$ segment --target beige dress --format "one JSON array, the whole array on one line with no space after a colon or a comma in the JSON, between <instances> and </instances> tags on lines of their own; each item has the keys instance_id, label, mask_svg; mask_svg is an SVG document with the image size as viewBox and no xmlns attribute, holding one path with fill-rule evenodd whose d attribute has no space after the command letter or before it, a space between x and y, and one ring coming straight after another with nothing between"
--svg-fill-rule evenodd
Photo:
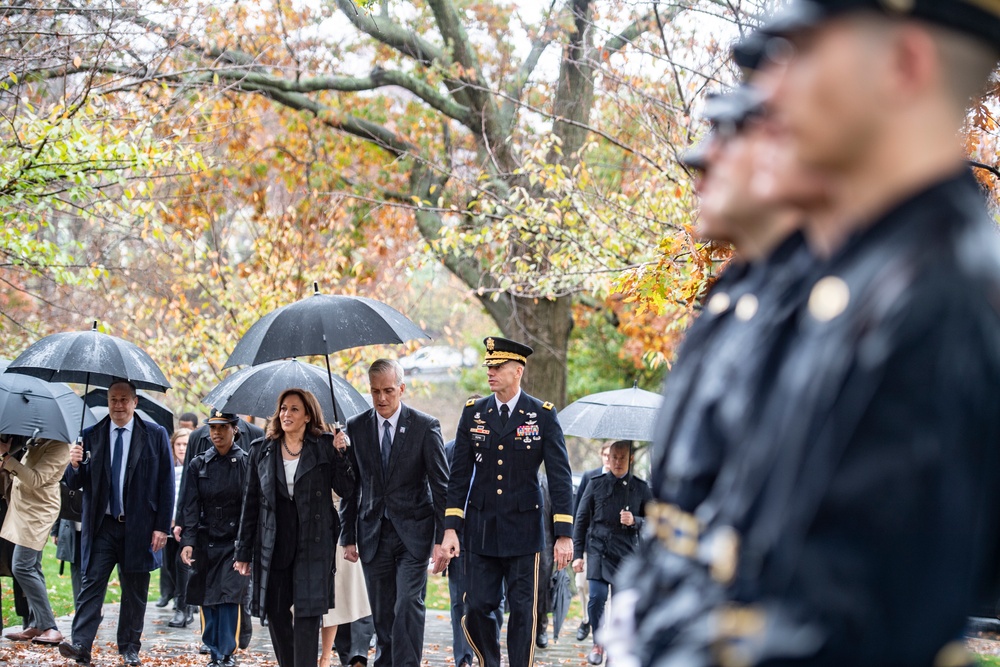
<instances>
[{"instance_id":1,"label":"beige dress","mask_svg":"<svg viewBox=\"0 0 1000 667\"><path fill-rule=\"evenodd\" d=\"M335 594L335 607L329 610L323 617L322 624L324 628L352 622L371 615L371 611L361 562L352 563L344 558L344 547L338 544L336 548L336 570L334 582ZM339 510L340 500L334 495Z\"/></svg>"}]
</instances>

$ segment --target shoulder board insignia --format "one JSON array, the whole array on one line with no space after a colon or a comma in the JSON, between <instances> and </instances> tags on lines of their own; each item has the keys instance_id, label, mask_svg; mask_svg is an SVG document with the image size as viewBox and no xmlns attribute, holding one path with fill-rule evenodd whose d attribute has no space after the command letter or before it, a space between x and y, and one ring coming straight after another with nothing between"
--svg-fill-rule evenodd
<instances>
[{"instance_id":1,"label":"shoulder board insignia","mask_svg":"<svg viewBox=\"0 0 1000 667\"><path fill-rule=\"evenodd\" d=\"M469 399L465 405L467 406L465 407L470 407L474 405L476 401L475 399Z\"/></svg>"},{"instance_id":2,"label":"shoulder board insignia","mask_svg":"<svg viewBox=\"0 0 1000 667\"><path fill-rule=\"evenodd\" d=\"M554 404L550 402L546 401L547 402L543 403L542 408L546 410L552 410L554 406Z\"/></svg>"}]
</instances>

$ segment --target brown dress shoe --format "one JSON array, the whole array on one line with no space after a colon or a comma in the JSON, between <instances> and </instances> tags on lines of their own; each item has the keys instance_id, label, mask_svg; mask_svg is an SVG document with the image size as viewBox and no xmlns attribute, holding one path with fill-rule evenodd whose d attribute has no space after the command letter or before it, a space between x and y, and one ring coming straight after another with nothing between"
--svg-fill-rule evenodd
<instances>
[{"instance_id":1,"label":"brown dress shoe","mask_svg":"<svg viewBox=\"0 0 1000 667\"><path fill-rule=\"evenodd\" d=\"M52 628L33 638L32 642L37 644L52 645L59 645L64 639L63 635L56 629Z\"/></svg>"},{"instance_id":2,"label":"brown dress shoe","mask_svg":"<svg viewBox=\"0 0 1000 667\"><path fill-rule=\"evenodd\" d=\"M42 631L34 627L30 627L20 632L9 632L4 635L7 639L14 641L29 641L42 634Z\"/></svg>"}]
</instances>

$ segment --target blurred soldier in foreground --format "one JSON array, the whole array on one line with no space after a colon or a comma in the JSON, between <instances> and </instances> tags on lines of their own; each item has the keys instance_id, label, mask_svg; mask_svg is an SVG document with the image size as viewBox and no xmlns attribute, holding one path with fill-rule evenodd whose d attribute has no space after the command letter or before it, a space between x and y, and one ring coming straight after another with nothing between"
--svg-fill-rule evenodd
<instances>
[{"instance_id":1,"label":"blurred soldier in foreground","mask_svg":"<svg viewBox=\"0 0 1000 667\"><path fill-rule=\"evenodd\" d=\"M678 590L657 600L636 592L617 610L615 640L625 665L962 665L966 660L960 639L966 614L995 549L1000 348L1000 247L975 183L965 169L959 133L970 100L978 95L994 66L1000 41L1000 5L972 1L832 2L794 2L763 30L770 60L756 77L775 139L793 155L796 168L820 172L829 189L822 207L806 208L805 231L811 249L821 258L809 287L795 303L796 314L777 333L777 351L760 414L739 446L728 451L711 494L684 523L683 540L667 521L649 523L664 549L705 564L690 570Z\"/></svg>"}]
</instances>

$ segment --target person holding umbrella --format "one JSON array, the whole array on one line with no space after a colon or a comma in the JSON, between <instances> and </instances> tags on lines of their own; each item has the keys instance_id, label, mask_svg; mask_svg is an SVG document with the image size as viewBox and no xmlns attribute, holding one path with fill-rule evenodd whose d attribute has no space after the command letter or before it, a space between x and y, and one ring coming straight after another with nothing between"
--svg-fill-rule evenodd
<instances>
[{"instance_id":1,"label":"person holding umbrella","mask_svg":"<svg viewBox=\"0 0 1000 667\"><path fill-rule=\"evenodd\" d=\"M161 551L166 544L174 503L173 459L165 429L154 423L146 423L135 412L138 402L135 385L126 380L112 382L108 390L109 414L94 426L83 431L82 444L74 444L70 451L70 464L64 476L68 487L83 490L81 554L85 576L77 611L72 624L72 643L63 641L59 646L60 654L81 664L90 664L92 645L102 618L102 609L109 580L116 565L120 572L121 602L117 638L119 652L126 665L138 665L150 572L161 565ZM92 454L84 461L85 448Z\"/></svg>"},{"instance_id":2,"label":"person holding umbrella","mask_svg":"<svg viewBox=\"0 0 1000 667\"><path fill-rule=\"evenodd\" d=\"M9 632L4 636L14 641L32 641L39 644L57 645L64 639L59 631L49 602L45 578L41 567L42 553L51 527L58 518L61 497L59 483L69 459L69 444L56 440L28 440L24 459L19 461L20 447L11 447L15 441L24 444L24 437L1 435L0 440L0 470L7 471L13 477L9 508L0 531L0 537L14 543L12 566L13 576L24 592L29 608L28 625L20 632Z\"/></svg>"},{"instance_id":3,"label":"person holding umbrella","mask_svg":"<svg viewBox=\"0 0 1000 667\"><path fill-rule=\"evenodd\" d=\"M235 665L233 654L237 646L239 610L247 590L248 580L233 569L235 545L239 524L243 492L246 483L249 454L238 445L238 416L216 411L205 421L210 429L213 448L199 455L191 462L185 498L181 499L185 530L182 534L180 559L184 564L192 568L186 591L186 603L200 605L204 615L203 642L209 647L211 656L210 667L231 667Z\"/></svg>"},{"instance_id":4,"label":"person holding umbrella","mask_svg":"<svg viewBox=\"0 0 1000 667\"><path fill-rule=\"evenodd\" d=\"M334 594L335 554L340 522L330 489L343 498L354 492L354 471L346 454L348 443L334 444L333 434L328 433L318 402L312 393L293 387L282 392L263 441L256 444L251 454L245 496L237 541L234 568L246 577L253 572L251 609L253 614L269 622L268 626L279 667L316 667L318 660L318 643L322 616L335 605Z\"/></svg>"},{"instance_id":5,"label":"person holding umbrella","mask_svg":"<svg viewBox=\"0 0 1000 667\"><path fill-rule=\"evenodd\" d=\"M590 594L588 614L595 634L593 648L587 659L589 664L598 665L603 662L604 648L596 639L609 594L609 588L623 559L636 550L645 512L643 507L653 496L647 483L631 474L631 442L618 440L611 445L608 458L609 471L592 479L579 502L574 523L574 572L584 572L584 553L587 555L587 577Z\"/></svg>"}]
</instances>

